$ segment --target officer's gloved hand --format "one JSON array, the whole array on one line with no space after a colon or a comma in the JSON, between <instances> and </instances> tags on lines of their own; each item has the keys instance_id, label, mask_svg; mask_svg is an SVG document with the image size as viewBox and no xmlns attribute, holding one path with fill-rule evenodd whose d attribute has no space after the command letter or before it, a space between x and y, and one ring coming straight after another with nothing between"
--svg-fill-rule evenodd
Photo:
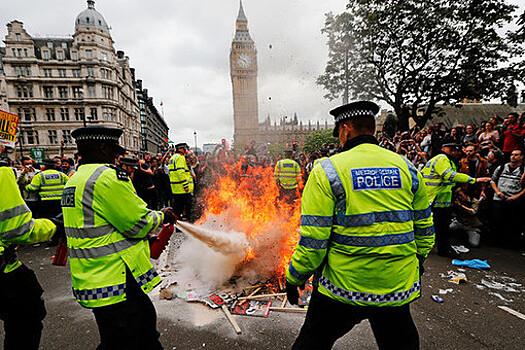
<instances>
[{"instance_id":1,"label":"officer's gloved hand","mask_svg":"<svg viewBox=\"0 0 525 350\"><path fill-rule=\"evenodd\" d=\"M54 217L49 219L56 227L56 231L54 236L58 238L65 238L65 231L64 224L63 215L61 212L60 214Z\"/></svg>"},{"instance_id":2,"label":"officer's gloved hand","mask_svg":"<svg viewBox=\"0 0 525 350\"><path fill-rule=\"evenodd\" d=\"M299 296L298 288L299 288L304 291L305 286L304 282L302 285L298 286L293 285L288 282L286 282L286 292L288 301L293 305L297 305L298 304Z\"/></svg>"},{"instance_id":3,"label":"officer's gloved hand","mask_svg":"<svg viewBox=\"0 0 525 350\"><path fill-rule=\"evenodd\" d=\"M169 207L165 207L167 208L162 208L161 210L164 214L164 219L163 224L171 224L175 223L175 221L179 220L179 217L173 212L173 208Z\"/></svg>"},{"instance_id":4,"label":"officer's gloved hand","mask_svg":"<svg viewBox=\"0 0 525 350\"><path fill-rule=\"evenodd\" d=\"M416 254L416 256L419 262L419 275L420 277L424 274L425 270L423 265L425 260L426 259L422 256L418 254Z\"/></svg>"}]
</instances>

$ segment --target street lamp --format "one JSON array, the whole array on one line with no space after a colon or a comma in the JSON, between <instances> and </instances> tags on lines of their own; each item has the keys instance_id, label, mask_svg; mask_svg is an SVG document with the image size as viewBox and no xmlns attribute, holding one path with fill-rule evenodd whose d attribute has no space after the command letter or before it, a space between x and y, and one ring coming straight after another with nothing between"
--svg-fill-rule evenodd
<instances>
[{"instance_id":1,"label":"street lamp","mask_svg":"<svg viewBox=\"0 0 525 350\"><path fill-rule=\"evenodd\" d=\"M197 149L197 134L195 130L194 132L195 148L195 152L196 156L198 152Z\"/></svg>"}]
</instances>

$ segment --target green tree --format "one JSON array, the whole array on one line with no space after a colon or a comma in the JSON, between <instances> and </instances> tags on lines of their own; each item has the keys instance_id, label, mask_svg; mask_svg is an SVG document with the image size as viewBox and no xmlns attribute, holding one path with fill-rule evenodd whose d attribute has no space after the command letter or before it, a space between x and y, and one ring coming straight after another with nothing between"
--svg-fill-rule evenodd
<instances>
[{"instance_id":1,"label":"green tree","mask_svg":"<svg viewBox=\"0 0 525 350\"><path fill-rule=\"evenodd\" d=\"M517 75L511 63L521 52L510 40L510 35L501 28L514 20L513 13L517 7L500 0L349 0L347 10L339 15L327 14L323 31L328 37L329 57L324 74L316 81L328 91L327 98L332 99L343 97L347 92L352 99L373 99L385 102L391 106L398 117L399 129L406 131L410 117L421 127L430 119L438 104L456 104L465 98L473 99L508 98ZM351 77L346 80L341 77Z\"/></svg>"},{"instance_id":2,"label":"green tree","mask_svg":"<svg viewBox=\"0 0 525 350\"><path fill-rule=\"evenodd\" d=\"M322 130L314 131L305 137L305 142L303 148L303 153L312 153L322 148L322 144L330 144L330 143L338 145L339 141L337 138L333 137L331 128L330 129Z\"/></svg>"}]
</instances>

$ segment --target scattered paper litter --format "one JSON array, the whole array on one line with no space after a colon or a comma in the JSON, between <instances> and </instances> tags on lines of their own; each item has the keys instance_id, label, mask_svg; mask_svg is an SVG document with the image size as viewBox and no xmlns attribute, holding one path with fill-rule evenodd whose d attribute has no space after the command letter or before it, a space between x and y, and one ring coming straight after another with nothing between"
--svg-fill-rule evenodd
<instances>
[{"instance_id":1,"label":"scattered paper litter","mask_svg":"<svg viewBox=\"0 0 525 350\"><path fill-rule=\"evenodd\" d=\"M452 293L453 291L453 289L439 289L439 292L438 293L442 295L444 295L448 293Z\"/></svg>"}]
</instances>

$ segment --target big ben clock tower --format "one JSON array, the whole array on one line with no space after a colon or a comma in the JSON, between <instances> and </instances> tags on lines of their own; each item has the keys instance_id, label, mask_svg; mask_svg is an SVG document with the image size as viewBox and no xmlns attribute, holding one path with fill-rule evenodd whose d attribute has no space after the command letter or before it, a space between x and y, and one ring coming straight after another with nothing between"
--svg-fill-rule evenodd
<instances>
[{"instance_id":1,"label":"big ben clock tower","mask_svg":"<svg viewBox=\"0 0 525 350\"><path fill-rule=\"evenodd\" d=\"M239 12L236 22L236 32L232 44L230 55L230 65L233 94L234 120L234 142L238 149L243 146L248 144L252 141L259 141L257 82L257 53L254 42L250 36L248 28L248 22L244 12L241 0Z\"/></svg>"}]
</instances>

